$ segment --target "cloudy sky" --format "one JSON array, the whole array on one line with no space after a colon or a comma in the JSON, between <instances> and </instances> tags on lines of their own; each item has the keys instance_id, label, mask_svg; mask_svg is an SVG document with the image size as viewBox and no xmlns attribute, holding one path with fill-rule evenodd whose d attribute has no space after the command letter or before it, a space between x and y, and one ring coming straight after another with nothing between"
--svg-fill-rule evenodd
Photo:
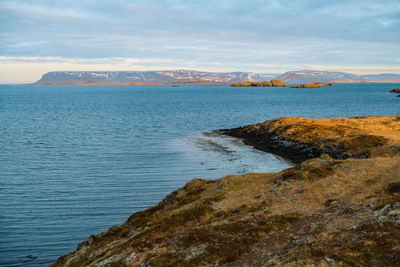
<instances>
[{"instance_id":1,"label":"cloudy sky","mask_svg":"<svg viewBox=\"0 0 400 267\"><path fill-rule=\"evenodd\" d=\"M40 78L43 73L54 70L140 70L189 69L211 71L247 71L271 73L279 73L289 70L311 69L322 70L336 70L357 73L381 73L385 72L400 73L400 0L334 0L241 0L163 0L130 1L126 0L100 0L14 1L0 0L0 82L32 82Z\"/></svg>"}]
</instances>

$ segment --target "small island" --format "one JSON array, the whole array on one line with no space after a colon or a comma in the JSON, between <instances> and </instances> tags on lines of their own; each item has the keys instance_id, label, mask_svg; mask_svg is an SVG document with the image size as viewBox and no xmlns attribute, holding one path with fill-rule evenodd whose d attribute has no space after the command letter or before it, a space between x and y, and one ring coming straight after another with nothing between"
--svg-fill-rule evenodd
<instances>
[{"instance_id":1,"label":"small island","mask_svg":"<svg viewBox=\"0 0 400 267\"><path fill-rule=\"evenodd\" d=\"M397 97L400 97L400 88L396 89L393 89L389 92L392 93L397 93L398 94Z\"/></svg>"},{"instance_id":2,"label":"small island","mask_svg":"<svg viewBox=\"0 0 400 267\"><path fill-rule=\"evenodd\" d=\"M289 85L281 81L277 80L269 80L271 81L255 82L242 82L234 83L230 86L235 87L289 87Z\"/></svg>"},{"instance_id":3,"label":"small island","mask_svg":"<svg viewBox=\"0 0 400 267\"><path fill-rule=\"evenodd\" d=\"M308 83L302 84L291 86L291 88L320 88L320 86L329 86L333 85L330 83L317 82L313 83Z\"/></svg>"},{"instance_id":4,"label":"small island","mask_svg":"<svg viewBox=\"0 0 400 267\"><path fill-rule=\"evenodd\" d=\"M253 82L247 81L249 82L242 82L234 83L230 86L235 87L282 87L301 88L320 88L320 86L331 86L332 84L333 83L315 82L302 84L291 86L279 80L272 80L268 81L258 82Z\"/></svg>"},{"instance_id":5,"label":"small island","mask_svg":"<svg viewBox=\"0 0 400 267\"><path fill-rule=\"evenodd\" d=\"M294 167L275 173L253 173L241 175L229 175L218 180L194 179L162 200L159 204L144 211L133 214L123 225L112 227L106 232L95 235L79 244L76 251L61 258L52 266L213 266L226 264L230 266L379 266L397 266L400 260L400 116L383 116L327 119L311 119L286 117L248 126L219 131L224 134L240 138L259 149L278 154L295 163Z\"/></svg>"}]
</instances>

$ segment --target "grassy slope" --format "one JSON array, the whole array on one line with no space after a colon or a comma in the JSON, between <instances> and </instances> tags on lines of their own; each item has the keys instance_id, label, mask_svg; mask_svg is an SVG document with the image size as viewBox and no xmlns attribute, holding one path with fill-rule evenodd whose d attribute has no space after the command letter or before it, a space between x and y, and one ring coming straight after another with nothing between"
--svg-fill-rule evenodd
<instances>
[{"instance_id":1,"label":"grassy slope","mask_svg":"<svg viewBox=\"0 0 400 267\"><path fill-rule=\"evenodd\" d=\"M361 159L350 158L343 160L335 160L326 155L304 161L293 168L277 173L269 173L228 176L216 181L193 180L184 187L172 193L156 206L131 216L124 225L110 228L108 232L93 236L79 245L78 250L59 259L55 265L127 266L172 266L211 265L252 266L284 264L310 264L377 265L394 266L400 262L400 183L400 154L398 148L400 144L400 117L369 117L360 118L313 120L294 118L283 118L248 127L247 130L256 129L259 137L265 135L268 139L271 131L284 140L289 139L293 142L309 143L315 146L334 145L344 145L344 152L350 157L358 154L360 150L368 157ZM381 142L370 141L375 145L368 145L368 138L361 142L357 137L366 135L385 139Z\"/></svg>"}]
</instances>

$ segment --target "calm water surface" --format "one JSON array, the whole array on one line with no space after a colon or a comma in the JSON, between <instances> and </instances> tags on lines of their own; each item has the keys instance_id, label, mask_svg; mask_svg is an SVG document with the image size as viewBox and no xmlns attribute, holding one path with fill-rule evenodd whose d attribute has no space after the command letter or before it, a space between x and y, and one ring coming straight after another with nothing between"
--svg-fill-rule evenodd
<instances>
[{"instance_id":1,"label":"calm water surface","mask_svg":"<svg viewBox=\"0 0 400 267\"><path fill-rule=\"evenodd\" d=\"M73 251L78 243L95 233L106 231L110 226L122 224L131 214L155 204L168 194L195 177L215 179L224 175L251 172L278 171L287 167L288 163L273 155L257 151L232 138L202 133L217 129L235 127L284 116L298 116L314 118L371 115L400 115L400 99L387 92L391 89L398 88L400 84L345 84L317 89L259 88L232 88L228 86L181 86L177 88L164 86L0 86L0 266L39 266L48 265L62 255ZM30 254L37 259L28 259Z\"/></svg>"}]
</instances>

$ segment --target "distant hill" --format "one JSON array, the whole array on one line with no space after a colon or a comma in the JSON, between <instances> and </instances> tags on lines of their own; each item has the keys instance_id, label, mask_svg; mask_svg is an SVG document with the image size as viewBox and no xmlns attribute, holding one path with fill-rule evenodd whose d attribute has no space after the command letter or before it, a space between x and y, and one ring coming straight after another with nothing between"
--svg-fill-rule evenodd
<instances>
[{"instance_id":1,"label":"distant hill","mask_svg":"<svg viewBox=\"0 0 400 267\"><path fill-rule=\"evenodd\" d=\"M44 74L40 80L34 84L78 84L103 83L107 84L118 83L136 83L140 84L153 83L202 83L206 82L213 83L229 84L237 82L250 81L257 82L270 79L276 76L276 74L259 74L247 72L228 72L224 73L220 72L206 72L186 70L173 70L169 71L63 71L51 72Z\"/></svg>"},{"instance_id":2,"label":"distant hill","mask_svg":"<svg viewBox=\"0 0 400 267\"><path fill-rule=\"evenodd\" d=\"M344 83L350 83L359 82L363 83L374 82L400 82L400 74L396 74L386 73L382 74L360 75L342 72L305 70L303 71L289 71L281 75L266 73L238 72L207 72L187 70L170 70L166 71L63 71L49 72L43 75L41 79L33 84L41 85L52 84L56 85L61 84L160 84L183 83L204 84L208 83L225 84L230 84L244 82L259 82L276 79L289 84L299 84L315 82Z\"/></svg>"},{"instance_id":3,"label":"distant hill","mask_svg":"<svg viewBox=\"0 0 400 267\"><path fill-rule=\"evenodd\" d=\"M360 75L342 72L326 71L302 70L304 71L289 71L275 78L284 82L292 84L307 83L317 82L344 83L354 83L358 82L362 83L375 82L400 82L400 74L391 74L387 73L383 74L363 75Z\"/></svg>"},{"instance_id":4,"label":"distant hill","mask_svg":"<svg viewBox=\"0 0 400 267\"><path fill-rule=\"evenodd\" d=\"M400 81L400 74L383 73L383 74L364 75L361 77L363 77L370 80L381 81Z\"/></svg>"}]
</instances>

